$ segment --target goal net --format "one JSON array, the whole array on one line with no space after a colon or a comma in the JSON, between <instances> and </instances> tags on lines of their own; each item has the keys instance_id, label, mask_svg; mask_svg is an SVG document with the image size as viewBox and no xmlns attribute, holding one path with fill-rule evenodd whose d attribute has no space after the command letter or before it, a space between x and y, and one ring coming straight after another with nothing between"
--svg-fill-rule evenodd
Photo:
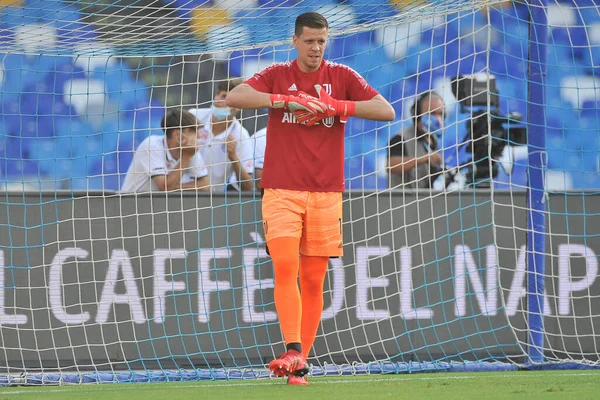
<instances>
[{"instance_id":1,"label":"goal net","mask_svg":"<svg viewBox=\"0 0 600 400\"><path fill-rule=\"evenodd\" d=\"M209 108L218 84L234 77L248 77L271 63L291 61L297 56L291 42L295 17L305 11L319 11L330 21L330 36L324 57L355 69L395 107L396 121L383 123L351 118L345 130L344 258L332 259L324 288L325 308L315 345L309 357L312 375L390 372L508 370L523 368L589 368L597 366L600 285L597 281L600 240L597 231L599 208L600 84L596 67L600 59L600 13L593 1L544 2L355 0L173 0L153 1L9 0L0 2L0 314L0 385L268 378L267 363L285 349L274 308L272 264L265 250L259 193L235 191L126 193L120 190L136 149L149 137L165 135L160 124L166 110ZM250 147L255 147L254 133L266 127L267 110L244 110L237 117L249 134ZM423 122L432 114L423 94L433 90L443 104L443 126L435 128Z\"/></svg>"}]
</instances>

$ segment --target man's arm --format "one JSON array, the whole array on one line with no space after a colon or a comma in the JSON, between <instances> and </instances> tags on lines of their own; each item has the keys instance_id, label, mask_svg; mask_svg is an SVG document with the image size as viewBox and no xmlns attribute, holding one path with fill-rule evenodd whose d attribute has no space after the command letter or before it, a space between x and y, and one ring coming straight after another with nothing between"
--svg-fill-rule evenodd
<instances>
[{"instance_id":1,"label":"man's arm","mask_svg":"<svg viewBox=\"0 0 600 400\"><path fill-rule=\"evenodd\" d=\"M314 117L309 118L307 125L311 126L318 121L327 117L335 116L339 116L342 123L344 123L352 116L369 120L384 121L391 121L395 119L395 112L392 106L379 94L377 94L369 100L361 100L357 101L347 100L337 100L331 97L321 85L315 85L315 88L321 101L327 106L327 110L323 113L319 113ZM303 111L295 112L297 117L303 116Z\"/></svg>"},{"instance_id":2,"label":"man's arm","mask_svg":"<svg viewBox=\"0 0 600 400\"><path fill-rule=\"evenodd\" d=\"M379 94L370 100L364 101L355 101L356 106L354 116L360 118L378 121L391 121L395 119L395 111L388 101L382 96Z\"/></svg>"},{"instance_id":3,"label":"man's arm","mask_svg":"<svg viewBox=\"0 0 600 400\"><path fill-rule=\"evenodd\" d=\"M193 155L186 152L182 152L180 160L178 167L170 172L166 176L162 175L153 176L152 178L156 184L159 190L164 191L168 191L182 188L181 187L181 180L185 169L187 169L193 156Z\"/></svg>"},{"instance_id":4,"label":"man's arm","mask_svg":"<svg viewBox=\"0 0 600 400\"><path fill-rule=\"evenodd\" d=\"M439 153L428 153L428 154L418 157L389 156L387 166L389 172L399 174L407 173L411 171L419 165L424 164L438 165L441 164L441 157Z\"/></svg>"},{"instance_id":5,"label":"man's arm","mask_svg":"<svg viewBox=\"0 0 600 400\"><path fill-rule=\"evenodd\" d=\"M240 184L241 191L252 191L254 188L254 184L252 180L252 176L248 173L242 165L237 153L239 147L237 142L231 134L227 139L227 153L228 157L232 164L233 169L237 180ZM242 152L243 155L243 149Z\"/></svg>"},{"instance_id":6,"label":"man's arm","mask_svg":"<svg viewBox=\"0 0 600 400\"><path fill-rule=\"evenodd\" d=\"M300 96L277 94L271 94L258 91L249 85L244 83L239 85L227 94L226 101L227 106L239 109L258 109L263 108L286 109L295 112L305 112L316 115L326 111L327 106L318 99L311 96Z\"/></svg>"},{"instance_id":7,"label":"man's arm","mask_svg":"<svg viewBox=\"0 0 600 400\"><path fill-rule=\"evenodd\" d=\"M246 83L242 83L229 92L226 97L226 105L230 107L241 109L254 109L267 108L271 107L270 94L261 92L258 91Z\"/></svg>"},{"instance_id":8,"label":"man's arm","mask_svg":"<svg viewBox=\"0 0 600 400\"><path fill-rule=\"evenodd\" d=\"M387 167L390 173L401 174L407 173L411 171L419 165L427 161L427 156L423 156L419 158L408 157L396 156L390 156L387 163Z\"/></svg>"},{"instance_id":9,"label":"man's arm","mask_svg":"<svg viewBox=\"0 0 600 400\"><path fill-rule=\"evenodd\" d=\"M253 177L244 169L240 161L236 155L235 160L231 160L232 162L233 168L242 191L254 191L254 186Z\"/></svg>"},{"instance_id":10,"label":"man's arm","mask_svg":"<svg viewBox=\"0 0 600 400\"><path fill-rule=\"evenodd\" d=\"M194 181L183 184L181 183L185 170L189 168L191 161L194 156L194 153L182 152L178 167L165 176L163 175L153 176L152 178L156 184L159 190L163 191L180 190L193 190L210 191L208 176L204 176L196 179Z\"/></svg>"},{"instance_id":11,"label":"man's arm","mask_svg":"<svg viewBox=\"0 0 600 400\"><path fill-rule=\"evenodd\" d=\"M262 176L263 169L261 168L255 168L254 172L254 176L256 188L258 190L260 190L260 184Z\"/></svg>"},{"instance_id":12,"label":"man's arm","mask_svg":"<svg viewBox=\"0 0 600 400\"><path fill-rule=\"evenodd\" d=\"M208 176L203 176L205 177L198 178L191 182L185 183L187 184L182 184L180 185L180 189L185 190L190 190L205 191L209 192L210 190Z\"/></svg>"}]
</instances>

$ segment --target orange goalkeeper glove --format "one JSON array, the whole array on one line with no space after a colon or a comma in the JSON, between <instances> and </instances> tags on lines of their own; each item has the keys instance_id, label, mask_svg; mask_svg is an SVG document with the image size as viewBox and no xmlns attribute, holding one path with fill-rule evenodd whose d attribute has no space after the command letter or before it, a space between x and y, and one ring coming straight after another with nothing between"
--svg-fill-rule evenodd
<instances>
[{"instance_id":1,"label":"orange goalkeeper glove","mask_svg":"<svg viewBox=\"0 0 600 400\"><path fill-rule=\"evenodd\" d=\"M300 96L276 94L271 94L270 97L271 108L278 109L284 108L289 110L294 113L303 113L315 115L323 113L327 110L327 105L317 98L303 94L306 96Z\"/></svg>"},{"instance_id":2,"label":"orange goalkeeper glove","mask_svg":"<svg viewBox=\"0 0 600 400\"><path fill-rule=\"evenodd\" d=\"M332 98L321 85L314 85L320 100L328 106L327 112L325 114L321 119L332 116L340 116L340 122L345 123L349 117L353 116L355 112L356 105L354 101L342 100L337 100Z\"/></svg>"},{"instance_id":3,"label":"orange goalkeeper glove","mask_svg":"<svg viewBox=\"0 0 600 400\"><path fill-rule=\"evenodd\" d=\"M296 119L299 123L304 124L309 127L313 126L317 122L321 120L327 111L328 107L318 99L313 96L309 95L305 92L299 91L297 96L308 101L318 101L322 106L323 111L316 113L306 110L298 110L294 112Z\"/></svg>"}]
</instances>

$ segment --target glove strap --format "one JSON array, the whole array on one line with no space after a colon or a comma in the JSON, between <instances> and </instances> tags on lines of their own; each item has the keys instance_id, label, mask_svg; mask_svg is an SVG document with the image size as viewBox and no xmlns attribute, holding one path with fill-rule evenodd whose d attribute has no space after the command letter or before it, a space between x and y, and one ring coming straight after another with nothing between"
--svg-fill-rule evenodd
<instances>
[{"instance_id":1,"label":"glove strap","mask_svg":"<svg viewBox=\"0 0 600 400\"><path fill-rule=\"evenodd\" d=\"M347 120L347 119L355 114L355 111L356 105L354 101L340 100L338 100L337 109L338 107L337 113L341 118L342 119Z\"/></svg>"},{"instance_id":2,"label":"glove strap","mask_svg":"<svg viewBox=\"0 0 600 400\"><path fill-rule=\"evenodd\" d=\"M289 98L287 95L277 94L270 94L270 98L271 108L277 109L286 108L287 104L288 104Z\"/></svg>"}]
</instances>

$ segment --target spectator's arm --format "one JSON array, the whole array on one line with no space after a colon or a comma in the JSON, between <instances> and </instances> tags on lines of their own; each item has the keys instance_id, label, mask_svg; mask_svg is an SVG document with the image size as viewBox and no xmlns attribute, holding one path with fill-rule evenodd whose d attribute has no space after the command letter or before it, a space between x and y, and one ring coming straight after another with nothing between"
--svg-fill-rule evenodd
<instances>
[{"instance_id":1,"label":"spectator's arm","mask_svg":"<svg viewBox=\"0 0 600 400\"><path fill-rule=\"evenodd\" d=\"M181 185L181 189L183 190L187 190L210 191L208 176L205 176L198 178L191 182L186 183Z\"/></svg>"},{"instance_id":2,"label":"spectator's arm","mask_svg":"<svg viewBox=\"0 0 600 400\"><path fill-rule=\"evenodd\" d=\"M231 159L232 165L238 182L242 191L250 191L254 190L254 184L252 176L244 169L239 159L235 155L234 159Z\"/></svg>"},{"instance_id":3,"label":"spectator's arm","mask_svg":"<svg viewBox=\"0 0 600 400\"><path fill-rule=\"evenodd\" d=\"M183 176L184 172L188 167L192 158L193 154L189 154L185 152L182 152L181 157L178 168L176 168L170 172L166 175L161 175L153 176L152 178L156 184L159 190L164 191L176 190L181 188L181 180Z\"/></svg>"},{"instance_id":4,"label":"spectator's arm","mask_svg":"<svg viewBox=\"0 0 600 400\"><path fill-rule=\"evenodd\" d=\"M256 188L258 190L260 190L260 184L262 176L263 169L261 168L255 168L254 172L254 176Z\"/></svg>"},{"instance_id":5,"label":"spectator's arm","mask_svg":"<svg viewBox=\"0 0 600 400\"><path fill-rule=\"evenodd\" d=\"M387 167L390 173L402 174L407 173L411 171L419 165L427 162L429 157L430 156L426 155L418 158L398 156L391 156L388 158Z\"/></svg>"}]
</instances>

